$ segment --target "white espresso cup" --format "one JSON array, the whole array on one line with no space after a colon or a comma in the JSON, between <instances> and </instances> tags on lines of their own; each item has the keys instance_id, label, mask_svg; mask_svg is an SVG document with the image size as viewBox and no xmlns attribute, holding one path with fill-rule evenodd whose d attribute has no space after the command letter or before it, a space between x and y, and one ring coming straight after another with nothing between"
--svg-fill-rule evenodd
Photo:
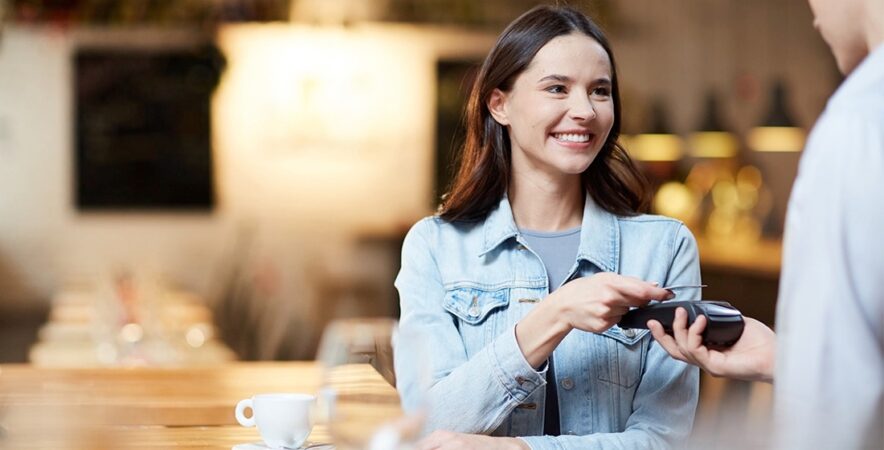
<instances>
[{"instance_id":1,"label":"white espresso cup","mask_svg":"<svg viewBox=\"0 0 884 450\"><path fill-rule=\"evenodd\" d=\"M315 402L314 395L295 393L272 393L256 395L249 399L242 400L236 405L235 414L238 423L246 428L256 426L264 442L267 446L275 449L298 448L305 442L312 429L311 410ZM245 417L246 408L253 410L251 417Z\"/></svg>"}]
</instances>

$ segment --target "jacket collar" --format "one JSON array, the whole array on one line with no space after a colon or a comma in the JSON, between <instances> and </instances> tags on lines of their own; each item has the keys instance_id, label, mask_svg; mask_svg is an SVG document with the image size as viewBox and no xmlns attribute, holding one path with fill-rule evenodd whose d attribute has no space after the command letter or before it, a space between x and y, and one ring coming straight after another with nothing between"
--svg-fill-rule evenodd
<instances>
[{"instance_id":1,"label":"jacket collar","mask_svg":"<svg viewBox=\"0 0 884 450\"><path fill-rule=\"evenodd\" d=\"M585 260L608 272L616 272L619 265L619 254L620 232L617 217L598 206L587 192L585 201L577 260ZM513 238L520 239L519 231L515 223L508 197L504 195L495 209L490 212L484 223L484 238L483 247L479 256L483 256Z\"/></svg>"}]
</instances>

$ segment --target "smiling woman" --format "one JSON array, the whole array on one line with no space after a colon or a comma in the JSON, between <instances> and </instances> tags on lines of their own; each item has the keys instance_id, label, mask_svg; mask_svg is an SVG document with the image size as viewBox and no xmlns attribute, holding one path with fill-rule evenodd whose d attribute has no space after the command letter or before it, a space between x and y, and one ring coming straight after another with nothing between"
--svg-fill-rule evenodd
<instances>
[{"instance_id":1,"label":"smiling woman","mask_svg":"<svg viewBox=\"0 0 884 450\"><path fill-rule=\"evenodd\" d=\"M449 221L480 219L492 209L508 187L507 181L515 154L510 151L509 133L516 133L515 140L524 134L522 124L531 129L549 124L523 122L510 126L510 120L528 120L541 114L557 114L552 109L559 107L558 114L582 97L590 101L577 104L575 122L566 127L564 123L557 124L558 128L545 131L582 135L591 131L580 121L593 123L591 147L601 160L583 171L582 182L595 201L611 212L622 215L632 215L647 209L649 202L644 178L618 142L620 131L620 99L615 62L607 40L598 26L578 12L566 9L576 15L547 23L539 22L549 18L543 7L522 16L505 31L481 68L466 108L467 134L457 175L443 202L439 215ZM502 106L516 109L509 113L500 110ZM522 112L533 112L530 116L520 117ZM582 113L593 117L579 117Z\"/></svg>"},{"instance_id":2,"label":"smiling woman","mask_svg":"<svg viewBox=\"0 0 884 450\"><path fill-rule=\"evenodd\" d=\"M630 308L674 296L660 285L700 285L698 257L694 238L678 220L641 214L646 204L643 179L617 141L620 128L619 95L614 57L601 30L585 15L571 8L542 6L526 13L507 27L485 60L473 86L466 111L466 135L459 170L438 214L420 221L410 231L403 245L402 267L395 283L401 298L400 329L438 343L431 355L421 355L419 348L403 340L397 344L395 366L404 409L418 409L418 399L429 398L428 431L434 431L418 448L669 448L678 446L690 430L698 394L698 371L672 359L651 339L647 331L624 330L615 325ZM428 361L433 380L428 396L419 389L418 357ZM686 299L701 298L698 287L677 292Z\"/></svg>"}]
</instances>

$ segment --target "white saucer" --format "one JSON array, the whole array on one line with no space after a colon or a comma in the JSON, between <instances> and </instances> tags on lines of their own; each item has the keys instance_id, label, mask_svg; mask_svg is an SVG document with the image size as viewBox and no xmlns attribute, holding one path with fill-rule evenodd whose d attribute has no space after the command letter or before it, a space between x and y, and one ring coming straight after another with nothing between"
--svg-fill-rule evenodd
<instances>
[{"instance_id":1,"label":"white saucer","mask_svg":"<svg viewBox=\"0 0 884 450\"><path fill-rule=\"evenodd\" d=\"M253 443L245 443L234 445L231 450L268 450L273 449L262 442L255 442ZM315 450L335 450L334 445L330 444L314 443L316 442L307 441L302 446L292 450L306 449Z\"/></svg>"}]
</instances>

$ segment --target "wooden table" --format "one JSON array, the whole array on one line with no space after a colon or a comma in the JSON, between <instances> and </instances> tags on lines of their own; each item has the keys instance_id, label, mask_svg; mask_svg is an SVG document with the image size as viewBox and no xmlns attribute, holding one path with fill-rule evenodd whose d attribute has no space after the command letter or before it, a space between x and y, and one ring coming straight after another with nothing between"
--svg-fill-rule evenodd
<instances>
[{"instance_id":1,"label":"wooden table","mask_svg":"<svg viewBox=\"0 0 884 450\"><path fill-rule=\"evenodd\" d=\"M238 426L232 413L237 402L258 393L273 392L298 392L315 393L320 386L320 370L314 362L232 363L211 367L166 369L154 368L63 369L59 368L41 368L28 365L0 365L0 448L100 449L105 448L229 448L240 443L261 441L257 429ZM395 396L395 390L368 364L353 372L365 389L378 394ZM326 429L317 424L310 437L310 441L331 442Z\"/></svg>"}]
</instances>

